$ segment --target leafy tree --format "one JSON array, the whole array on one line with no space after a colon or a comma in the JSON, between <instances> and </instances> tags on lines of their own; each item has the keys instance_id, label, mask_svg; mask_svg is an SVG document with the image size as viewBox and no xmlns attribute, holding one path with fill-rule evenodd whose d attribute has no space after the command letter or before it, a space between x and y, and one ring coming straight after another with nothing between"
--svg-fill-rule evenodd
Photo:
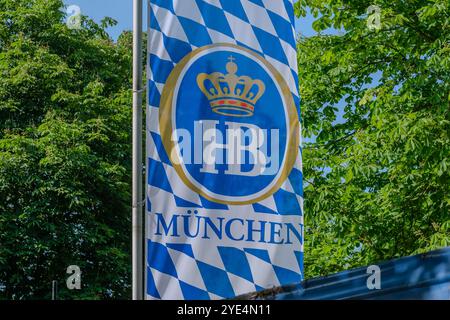
<instances>
[{"instance_id":1,"label":"leafy tree","mask_svg":"<svg viewBox=\"0 0 450 320\"><path fill-rule=\"evenodd\" d=\"M114 44L104 29L115 22L109 18L100 26L83 16L81 29L71 29L66 26L62 0L0 0L0 299L49 299L52 280L58 280L61 299L84 298L96 299L113 298L128 298L130 278L130 195L131 141L130 137L131 99L131 55L126 39ZM65 290L66 269L70 265L79 265L82 272L82 291Z\"/></svg>"},{"instance_id":2,"label":"leafy tree","mask_svg":"<svg viewBox=\"0 0 450 320\"><path fill-rule=\"evenodd\" d=\"M310 38L300 37L298 43L300 79L304 132L307 141L304 145L306 235L305 258L306 278L317 276L396 257L420 253L450 245L449 183L450 153L450 2L446 0L413 0L409 1L367 0L300 0L295 8L298 15L306 15L309 10L316 18L313 26L319 34ZM378 21L376 16L367 16L367 9L373 5L380 7L380 28L371 26ZM336 35L328 33L329 28L343 31Z\"/></svg>"},{"instance_id":3,"label":"leafy tree","mask_svg":"<svg viewBox=\"0 0 450 320\"><path fill-rule=\"evenodd\" d=\"M298 44L304 131L307 138L314 138L305 144L306 277L311 277L400 256L427 251L450 244L449 190L450 4L445 0L386 1L338 0L299 0L296 13L304 16L309 9L317 17L314 26L320 34L309 38L300 37ZM61 298L129 298L130 250L129 236L130 130L130 92L131 66L130 34L125 32L116 44L108 36L104 28L115 22L108 18L99 26L84 16L81 30L72 30L66 27L62 0L0 0L0 298L18 299L49 298L51 281L59 280ZM65 290L66 269L70 265L81 266L83 291ZM381 7L381 28L369 28L366 12L371 4ZM324 31L331 27L343 31L343 35L327 35Z\"/></svg>"}]
</instances>

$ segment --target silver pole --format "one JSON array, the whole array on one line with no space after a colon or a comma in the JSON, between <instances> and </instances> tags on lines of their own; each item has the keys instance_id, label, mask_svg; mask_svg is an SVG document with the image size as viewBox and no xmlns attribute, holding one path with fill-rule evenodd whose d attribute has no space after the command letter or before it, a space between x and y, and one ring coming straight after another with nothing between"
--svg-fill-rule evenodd
<instances>
[{"instance_id":1,"label":"silver pole","mask_svg":"<svg viewBox=\"0 0 450 320\"><path fill-rule=\"evenodd\" d=\"M143 81L142 72L142 15L143 11L142 0L133 0L133 121L133 135L132 184L132 296L133 300L143 300L143 227L142 204L142 108L142 96L143 88L142 83Z\"/></svg>"}]
</instances>

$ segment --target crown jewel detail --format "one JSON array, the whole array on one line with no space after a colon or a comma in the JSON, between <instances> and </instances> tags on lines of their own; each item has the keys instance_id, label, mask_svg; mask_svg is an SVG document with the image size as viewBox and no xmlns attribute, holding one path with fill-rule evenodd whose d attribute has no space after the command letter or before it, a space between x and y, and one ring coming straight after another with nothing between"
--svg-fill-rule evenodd
<instances>
[{"instance_id":1,"label":"crown jewel detail","mask_svg":"<svg viewBox=\"0 0 450 320\"><path fill-rule=\"evenodd\" d=\"M249 117L254 115L255 108L256 104L265 92L266 88L264 84L261 80L255 80L247 76L237 76L238 67L235 62L235 58L231 56L226 66L227 74L216 72L210 74L202 73L197 76L197 83L200 89L207 98L213 111L218 114L237 117Z\"/></svg>"}]
</instances>

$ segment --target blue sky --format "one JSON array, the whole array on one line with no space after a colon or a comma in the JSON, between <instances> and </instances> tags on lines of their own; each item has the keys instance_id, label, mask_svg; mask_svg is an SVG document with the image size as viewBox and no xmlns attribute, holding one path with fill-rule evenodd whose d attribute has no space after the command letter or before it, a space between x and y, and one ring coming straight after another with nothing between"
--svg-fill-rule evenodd
<instances>
[{"instance_id":1,"label":"blue sky","mask_svg":"<svg viewBox=\"0 0 450 320\"><path fill-rule=\"evenodd\" d=\"M97 22L100 22L102 18L107 16L113 18L118 21L118 25L107 30L114 39L118 39L117 38L123 30L132 30L132 0L64 0L64 2L67 6L72 5L76 5L80 7L81 13L92 18ZM315 32L312 28L313 17L309 16L308 17L297 21L297 31L299 31L306 36L310 36L315 34ZM144 17L144 23L146 20Z\"/></svg>"},{"instance_id":2,"label":"blue sky","mask_svg":"<svg viewBox=\"0 0 450 320\"><path fill-rule=\"evenodd\" d=\"M123 30L132 30L132 0L64 0L64 3L68 6L75 5L79 6L83 15L87 15L99 23L104 17L110 17L118 21L117 25L108 29L109 33L115 41ZM297 19L296 24L297 33L299 32L305 36L312 36L318 34L313 30L312 25L314 19L311 14L306 17L307 18ZM338 104L339 111L336 122L343 122L343 101ZM333 29L331 29L326 32L336 34L338 32ZM146 29L146 18L144 15L144 29ZM309 139L305 139L305 141L315 141L314 137ZM146 1L144 1L144 14L145 16Z\"/></svg>"},{"instance_id":3,"label":"blue sky","mask_svg":"<svg viewBox=\"0 0 450 320\"><path fill-rule=\"evenodd\" d=\"M118 25L109 29L108 31L115 40L123 30L132 30L132 0L64 0L64 2L67 6L76 5L80 7L82 14L90 17L99 23L103 17L111 17L118 21Z\"/></svg>"}]
</instances>

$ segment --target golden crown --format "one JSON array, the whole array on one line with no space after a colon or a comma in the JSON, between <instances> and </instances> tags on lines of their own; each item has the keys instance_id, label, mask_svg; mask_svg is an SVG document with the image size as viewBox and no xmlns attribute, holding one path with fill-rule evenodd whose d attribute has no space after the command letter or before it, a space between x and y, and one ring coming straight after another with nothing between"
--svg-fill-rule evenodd
<instances>
[{"instance_id":1,"label":"golden crown","mask_svg":"<svg viewBox=\"0 0 450 320\"><path fill-rule=\"evenodd\" d=\"M248 117L253 116L256 103L262 96L266 89L264 83L260 80L254 80L247 76L240 76L236 75L238 68L234 57L230 57L226 67L228 74L224 75L223 73L217 72L210 74L202 73L197 76L197 83L200 89L208 99L211 107L214 112L222 115L229 116Z\"/></svg>"}]
</instances>

